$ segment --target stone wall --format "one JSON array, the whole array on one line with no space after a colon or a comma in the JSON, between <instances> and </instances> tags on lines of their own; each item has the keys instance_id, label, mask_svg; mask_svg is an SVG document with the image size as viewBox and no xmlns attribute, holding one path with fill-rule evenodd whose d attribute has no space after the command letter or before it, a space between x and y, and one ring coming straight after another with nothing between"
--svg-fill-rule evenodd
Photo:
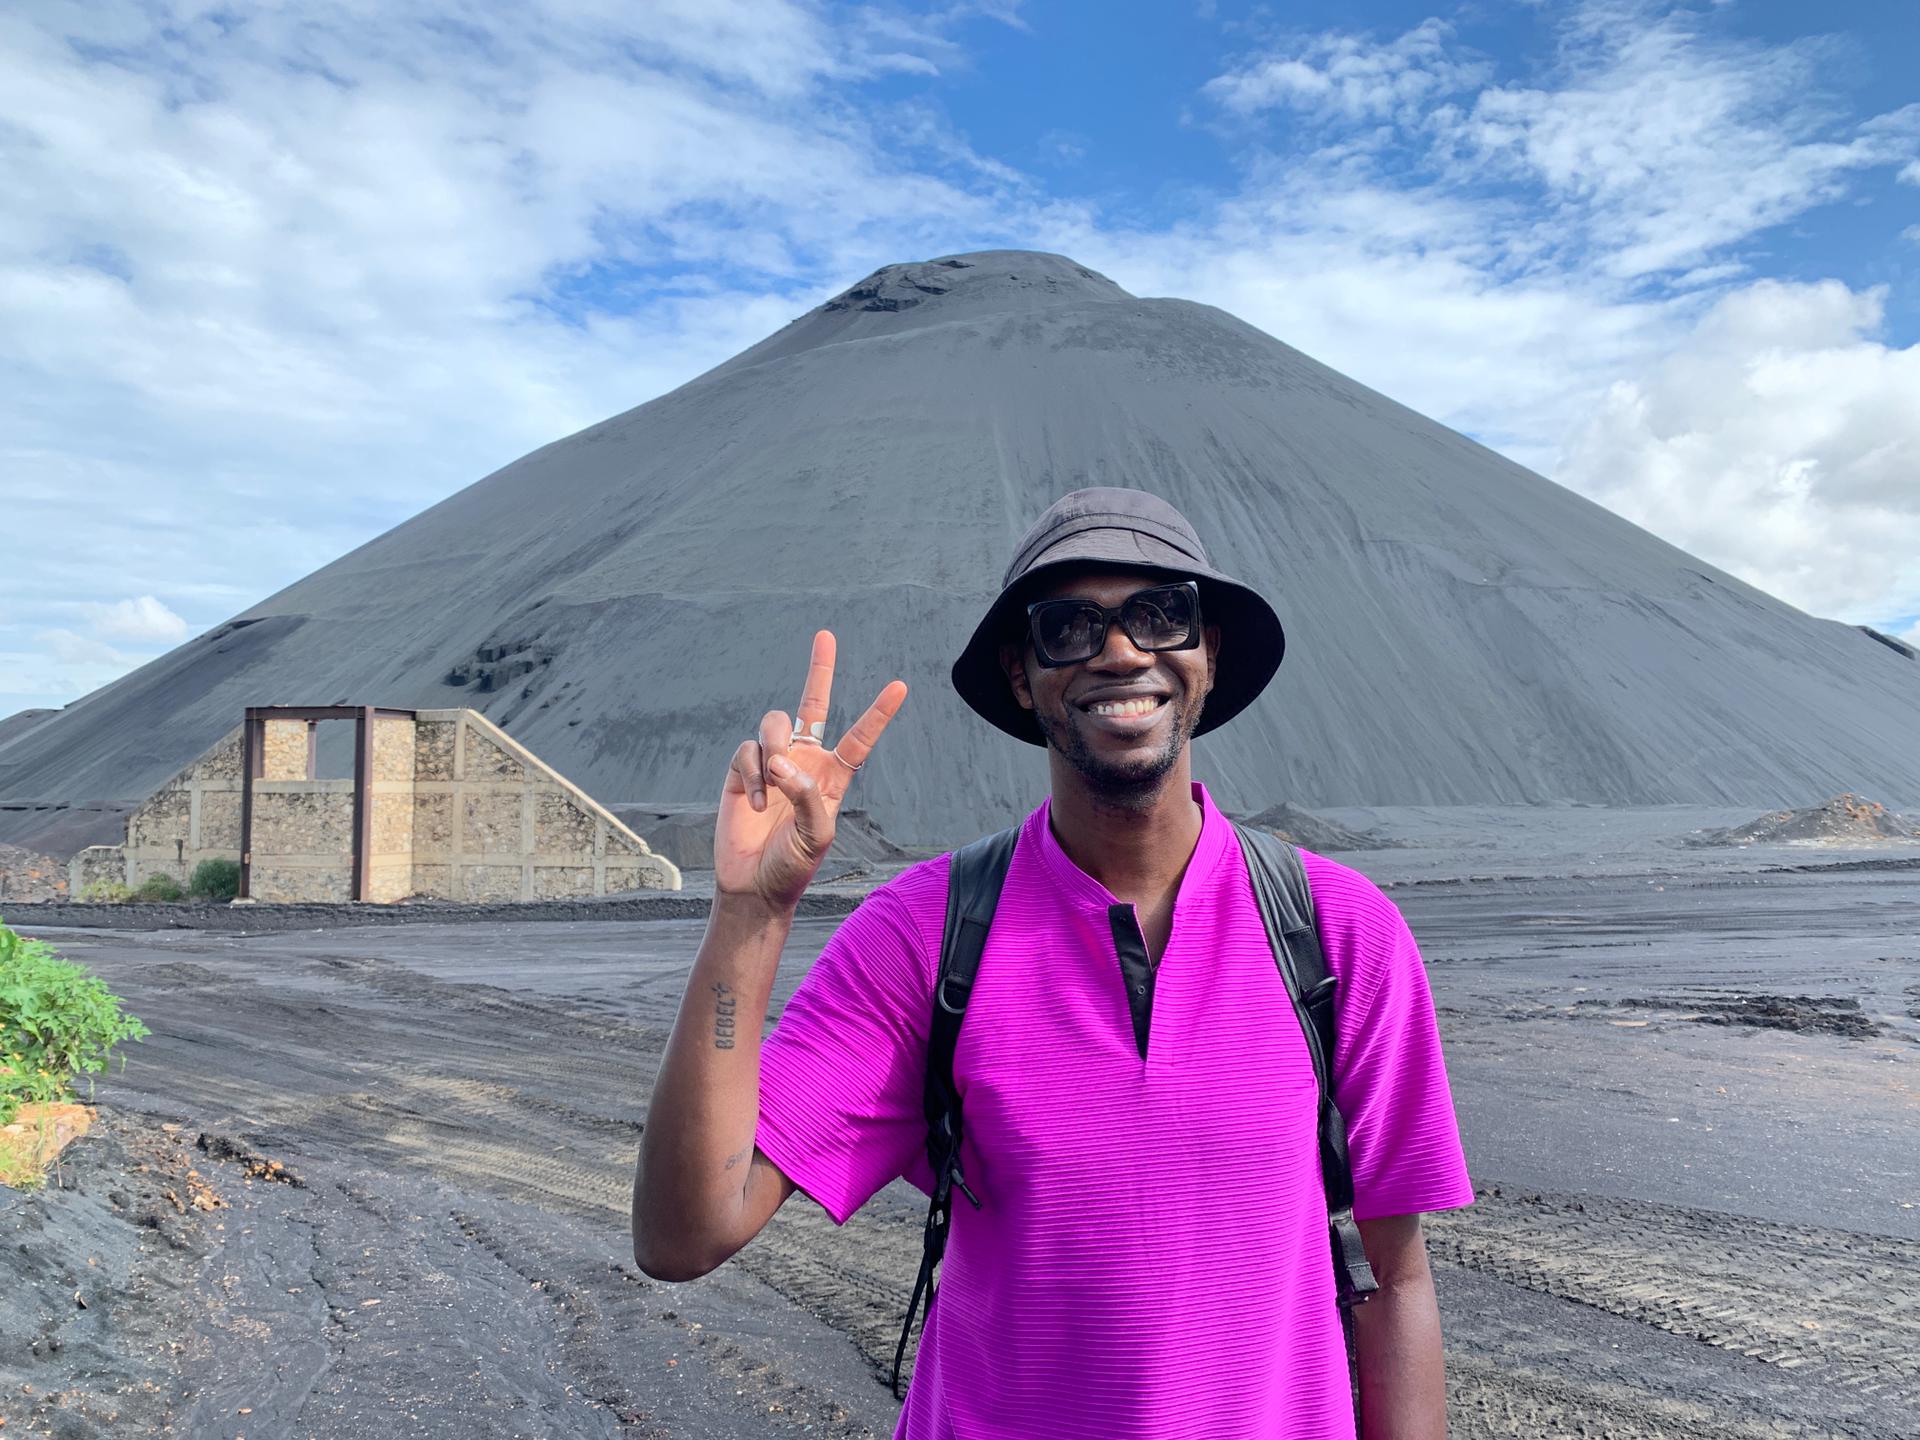
<instances>
[{"instance_id":1,"label":"stone wall","mask_svg":"<svg viewBox=\"0 0 1920 1440\"><path fill-rule=\"evenodd\" d=\"M83 870L92 879L115 879L137 888L149 875L165 873L186 885L199 861L213 857L239 859L244 726L237 726L201 757L166 783L130 815L124 847L93 847L105 851L120 849L124 857L117 874L112 856L83 851L74 860L70 878L75 895L83 883L78 877ZM299 735L300 773L305 774L305 737L303 728Z\"/></svg>"},{"instance_id":2,"label":"stone wall","mask_svg":"<svg viewBox=\"0 0 1920 1440\"><path fill-rule=\"evenodd\" d=\"M375 719L373 728L368 900L385 903L416 895L479 902L569 898L643 888L680 889L680 872L611 814L475 711L447 710ZM259 901L346 901L352 893L353 781L310 779L308 724L275 719L265 724L264 775L254 782L251 895ZM237 728L163 787L129 817L126 845L85 849L68 866L71 893L102 877L136 886L162 870L185 884L202 858L239 859L244 726Z\"/></svg>"},{"instance_id":3,"label":"stone wall","mask_svg":"<svg viewBox=\"0 0 1920 1440\"><path fill-rule=\"evenodd\" d=\"M419 893L415 873L414 821L417 726L410 718L376 717L373 725L370 794L371 816L367 899L378 902L391 902Z\"/></svg>"},{"instance_id":4,"label":"stone wall","mask_svg":"<svg viewBox=\"0 0 1920 1440\"><path fill-rule=\"evenodd\" d=\"M413 878L417 893L474 902L530 900L584 896L641 888L680 889L679 870L603 808L476 711L418 711L414 751Z\"/></svg>"},{"instance_id":5,"label":"stone wall","mask_svg":"<svg viewBox=\"0 0 1920 1440\"><path fill-rule=\"evenodd\" d=\"M271 781L306 780L315 778L311 761L311 723L299 720L268 720L263 727L262 778Z\"/></svg>"},{"instance_id":6,"label":"stone wall","mask_svg":"<svg viewBox=\"0 0 1920 1440\"><path fill-rule=\"evenodd\" d=\"M262 778L254 780L249 894L258 901L349 901L352 897L352 861L355 788L352 779L272 780Z\"/></svg>"},{"instance_id":7,"label":"stone wall","mask_svg":"<svg viewBox=\"0 0 1920 1440\"><path fill-rule=\"evenodd\" d=\"M107 882L124 885L127 877L127 859L124 845L87 847L79 852L68 862L68 894L75 900L80 899L89 886L97 882Z\"/></svg>"}]
</instances>

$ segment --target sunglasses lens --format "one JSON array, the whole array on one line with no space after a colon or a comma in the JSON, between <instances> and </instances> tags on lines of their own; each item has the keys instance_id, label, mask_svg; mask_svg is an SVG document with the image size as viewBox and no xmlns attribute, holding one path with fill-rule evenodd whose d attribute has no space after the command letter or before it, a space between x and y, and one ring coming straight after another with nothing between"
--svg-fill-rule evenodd
<instances>
[{"instance_id":1,"label":"sunglasses lens","mask_svg":"<svg viewBox=\"0 0 1920 1440\"><path fill-rule=\"evenodd\" d=\"M1061 601L1040 606L1033 614L1033 632L1037 647L1049 659L1057 663L1067 663L1087 659L1097 653L1104 638L1103 614L1098 607L1074 601Z\"/></svg>"},{"instance_id":2,"label":"sunglasses lens","mask_svg":"<svg viewBox=\"0 0 1920 1440\"><path fill-rule=\"evenodd\" d=\"M1174 585L1138 591L1124 602L1116 613L1133 645L1148 652L1186 647L1192 642L1197 618L1194 592L1188 585ZM1093 658L1105 644L1107 611L1087 600L1064 599L1036 605L1030 614L1035 645L1044 659L1055 665L1073 663Z\"/></svg>"},{"instance_id":3,"label":"sunglasses lens","mask_svg":"<svg viewBox=\"0 0 1920 1440\"><path fill-rule=\"evenodd\" d=\"M1183 587L1166 587L1142 592L1129 598L1122 610L1122 619L1130 636L1140 648L1151 651L1176 647L1185 642L1191 634L1194 617L1191 591Z\"/></svg>"}]
</instances>

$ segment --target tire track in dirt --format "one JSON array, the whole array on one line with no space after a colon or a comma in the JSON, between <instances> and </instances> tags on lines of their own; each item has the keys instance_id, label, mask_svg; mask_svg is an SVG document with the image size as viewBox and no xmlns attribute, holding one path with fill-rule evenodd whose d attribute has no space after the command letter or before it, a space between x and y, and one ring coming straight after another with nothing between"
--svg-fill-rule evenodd
<instances>
[{"instance_id":1,"label":"tire track in dirt","mask_svg":"<svg viewBox=\"0 0 1920 1440\"><path fill-rule=\"evenodd\" d=\"M1429 1253L1441 1261L1488 1274L1506 1283L1571 1300L1788 1370L1808 1370L1812 1378L1849 1387L1898 1406L1920 1405L1920 1246L1904 1240L1593 1196L1509 1194L1486 1190L1473 1207L1428 1219Z\"/></svg>"},{"instance_id":2,"label":"tire track in dirt","mask_svg":"<svg viewBox=\"0 0 1920 1440\"><path fill-rule=\"evenodd\" d=\"M1841 1432L1720 1413L1708 1405L1653 1396L1630 1385L1583 1379L1488 1357L1450 1345L1447 1356L1449 1430L1459 1440L1509 1440L1513 1437L1576 1437L1580 1440L1840 1440Z\"/></svg>"}]
</instances>

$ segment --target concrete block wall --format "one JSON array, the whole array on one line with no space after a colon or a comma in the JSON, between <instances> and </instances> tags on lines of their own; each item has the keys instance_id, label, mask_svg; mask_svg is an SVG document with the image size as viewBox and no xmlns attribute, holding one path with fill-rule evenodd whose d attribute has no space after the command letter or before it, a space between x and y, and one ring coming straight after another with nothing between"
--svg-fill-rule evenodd
<instances>
[{"instance_id":1,"label":"concrete block wall","mask_svg":"<svg viewBox=\"0 0 1920 1440\"><path fill-rule=\"evenodd\" d=\"M129 816L124 845L90 847L74 857L69 866L69 891L76 898L87 885L102 879L137 887L152 874L166 873L185 885L201 859L239 857L243 727L237 726L192 764L174 776ZM301 774L305 765L305 729L300 730Z\"/></svg>"},{"instance_id":2,"label":"concrete block wall","mask_svg":"<svg viewBox=\"0 0 1920 1440\"><path fill-rule=\"evenodd\" d=\"M259 779L253 785L252 842L249 887L251 897L260 901L349 901L352 897L352 859L355 788L351 779ZM303 732L301 770L305 769Z\"/></svg>"},{"instance_id":3,"label":"concrete block wall","mask_svg":"<svg viewBox=\"0 0 1920 1440\"><path fill-rule=\"evenodd\" d=\"M308 722L297 720L268 720L263 727L262 778L271 781L312 779L310 760L310 726Z\"/></svg>"},{"instance_id":4,"label":"concrete block wall","mask_svg":"<svg viewBox=\"0 0 1920 1440\"><path fill-rule=\"evenodd\" d=\"M637 888L680 889L680 871L610 813L475 711L444 710L375 719L373 727L368 899L385 903L416 895L477 902L538 900L603 894ZM353 781L307 779L310 753L306 721L267 721L262 776L254 781L252 897L262 901L346 901L352 893ZM202 858L239 859L244 727L238 727L165 785L130 816L125 846L84 849L69 865L70 893L99 878L135 885L161 870L185 884Z\"/></svg>"},{"instance_id":5,"label":"concrete block wall","mask_svg":"<svg viewBox=\"0 0 1920 1440\"><path fill-rule=\"evenodd\" d=\"M639 888L680 889L680 871L605 809L476 711L418 711L415 744L413 847L414 883L417 893L476 902L534 900L593 895Z\"/></svg>"},{"instance_id":6,"label":"concrete block wall","mask_svg":"<svg viewBox=\"0 0 1920 1440\"><path fill-rule=\"evenodd\" d=\"M368 899L379 903L399 900L422 891L415 873L416 858L414 840L416 751L418 742L416 721L397 717L376 717L373 723L370 792Z\"/></svg>"}]
</instances>

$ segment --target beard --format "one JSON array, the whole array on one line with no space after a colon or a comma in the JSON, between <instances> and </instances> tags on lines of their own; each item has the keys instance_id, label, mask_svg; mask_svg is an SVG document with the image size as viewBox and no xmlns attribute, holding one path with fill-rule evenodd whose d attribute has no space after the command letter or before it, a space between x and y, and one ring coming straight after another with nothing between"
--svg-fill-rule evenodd
<instances>
[{"instance_id":1,"label":"beard","mask_svg":"<svg viewBox=\"0 0 1920 1440\"><path fill-rule=\"evenodd\" d=\"M1167 703L1173 712L1164 744L1149 752L1120 758L1105 756L1096 751L1070 711L1055 717L1036 707L1034 717L1049 746L1060 754L1085 780L1091 793L1113 809L1147 809L1156 798L1169 772L1173 769L1199 721L1205 697L1193 698L1184 692Z\"/></svg>"}]
</instances>

